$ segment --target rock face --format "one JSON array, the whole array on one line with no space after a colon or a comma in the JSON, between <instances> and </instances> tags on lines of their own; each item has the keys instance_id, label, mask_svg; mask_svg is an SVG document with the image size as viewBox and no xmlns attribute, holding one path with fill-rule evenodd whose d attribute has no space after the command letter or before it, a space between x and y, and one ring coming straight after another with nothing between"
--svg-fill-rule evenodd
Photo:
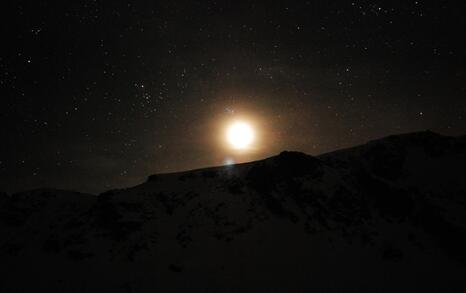
<instances>
[{"instance_id":1,"label":"rock face","mask_svg":"<svg viewBox=\"0 0 466 293\"><path fill-rule=\"evenodd\" d=\"M10 195L0 194L0 256L1 292L45 291L50 292L174 292L190 290L194 292L376 292L424 291L431 292L466 292L466 137L444 137L429 131L388 137L356 147L314 157L302 153L286 152L261 161L171 174L151 175L146 183L127 189L110 191L97 196L57 190L40 190Z\"/></svg>"}]
</instances>

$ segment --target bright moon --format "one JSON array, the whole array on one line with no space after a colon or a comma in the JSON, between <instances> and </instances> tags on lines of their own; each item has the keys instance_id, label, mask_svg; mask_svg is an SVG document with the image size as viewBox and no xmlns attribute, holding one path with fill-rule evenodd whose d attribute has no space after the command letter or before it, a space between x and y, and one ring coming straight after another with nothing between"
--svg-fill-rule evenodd
<instances>
[{"instance_id":1,"label":"bright moon","mask_svg":"<svg viewBox=\"0 0 466 293\"><path fill-rule=\"evenodd\" d=\"M238 149L246 149L253 142L254 138L254 132L252 128L248 123L244 122L235 122L229 126L227 130L227 140L233 148Z\"/></svg>"}]
</instances>

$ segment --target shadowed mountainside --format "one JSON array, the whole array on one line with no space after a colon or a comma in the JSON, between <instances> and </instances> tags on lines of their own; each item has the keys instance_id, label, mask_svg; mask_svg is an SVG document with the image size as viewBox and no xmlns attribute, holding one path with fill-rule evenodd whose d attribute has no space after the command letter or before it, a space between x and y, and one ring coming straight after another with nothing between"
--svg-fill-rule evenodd
<instances>
[{"instance_id":1,"label":"shadowed mountainside","mask_svg":"<svg viewBox=\"0 0 466 293\"><path fill-rule=\"evenodd\" d=\"M396 291L465 292L466 285L466 137L448 137L427 131L386 137L363 145L314 157L299 152L283 152L276 156L261 161L168 174L153 175L143 184L127 189L109 191L97 196L58 190L37 190L10 195L0 194L0 273L2 277L0 291L96 292L100 291L139 292L158 290L162 292L194 291L213 292L341 292L392 292Z\"/></svg>"}]
</instances>

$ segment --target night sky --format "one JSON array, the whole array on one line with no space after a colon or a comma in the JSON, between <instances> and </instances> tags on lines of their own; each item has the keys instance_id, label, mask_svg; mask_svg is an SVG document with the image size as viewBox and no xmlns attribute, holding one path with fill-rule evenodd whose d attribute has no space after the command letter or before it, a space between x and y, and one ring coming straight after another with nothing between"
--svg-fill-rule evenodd
<instances>
[{"instance_id":1,"label":"night sky","mask_svg":"<svg viewBox=\"0 0 466 293\"><path fill-rule=\"evenodd\" d=\"M223 164L227 161L241 162L261 159L286 150L302 151L314 155L358 144L387 135L428 129L447 135L466 134L466 20L463 1L245 1L142 1L138 2L108 1L10 1L1 8L0 103L1 142L0 151L0 190L12 192L41 187L54 187L94 193L137 184L153 173L170 172ZM252 149L240 152L228 148L223 142L225 124L237 118L253 123L257 136Z\"/></svg>"}]
</instances>

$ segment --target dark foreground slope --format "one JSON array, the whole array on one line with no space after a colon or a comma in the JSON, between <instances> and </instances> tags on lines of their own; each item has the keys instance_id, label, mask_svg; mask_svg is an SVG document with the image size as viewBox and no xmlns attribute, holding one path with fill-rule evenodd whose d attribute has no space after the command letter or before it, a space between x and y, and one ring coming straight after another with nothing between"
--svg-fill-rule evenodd
<instances>
[{"instance_id":1,"label":"dark foreground slope","mask_svg":"<svg viewBox=\"0 0 466 293\"><path fill-rule=\"evenodd\" d=\"M334 292L466 292L466 137L443 137L429 131L384 138L364 145L316 157L294 152L284 152L272 158L245 164L197 170L181 173L150 176L147 182L129 189L112 191L96 196L56 190L38 190L9 196L0 194L0 292L182 292Z\"/></svg>"}]
</instances>

